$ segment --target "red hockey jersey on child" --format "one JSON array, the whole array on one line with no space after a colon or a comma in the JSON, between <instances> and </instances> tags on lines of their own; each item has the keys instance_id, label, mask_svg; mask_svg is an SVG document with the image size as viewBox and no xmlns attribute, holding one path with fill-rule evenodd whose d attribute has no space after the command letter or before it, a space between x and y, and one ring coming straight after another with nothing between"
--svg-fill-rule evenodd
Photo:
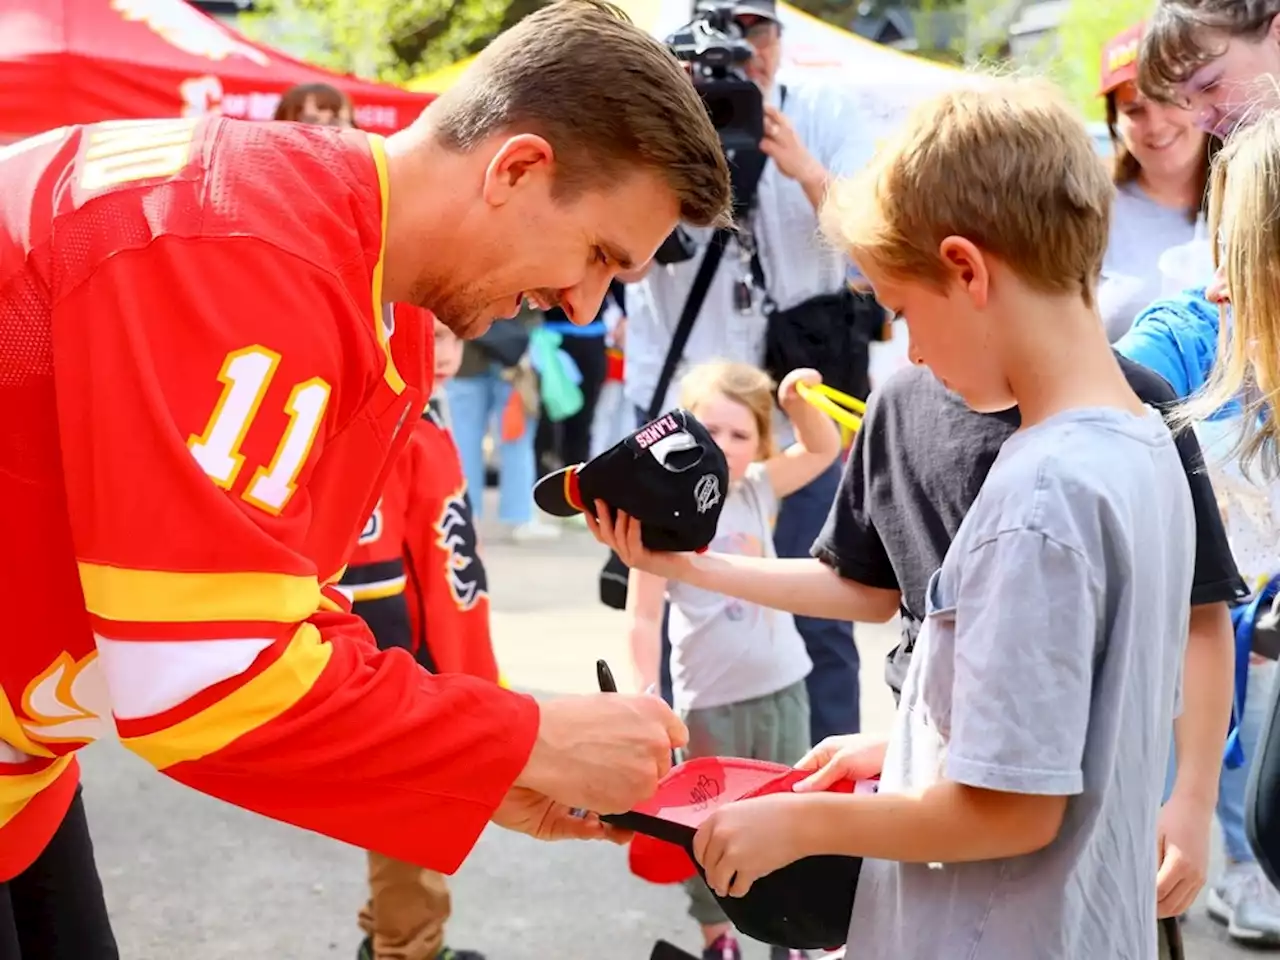
<instances>
[{"instance_id":1,"label":"red hockey jersey on child","mask_svg":"<svg viewBox=\"0 0 1280 960\"><path fill-rule=\"evenodd\" d=\"M455 870L528 760L539 718L535 702L470 677L431 677L407 659L380 654L332 588L430 391L422 359L429 332L408 324L391 338L382 311L381 273L389 189L381 141L356 131L206 119L120 122L54 131L0 151L0 579L17 602L6 607L0 679L0 881L24 869L47 843L75 789L74 751L115 727L126 746L178 781L248 809L436 870Z\"/></svg>"}]
</instances>

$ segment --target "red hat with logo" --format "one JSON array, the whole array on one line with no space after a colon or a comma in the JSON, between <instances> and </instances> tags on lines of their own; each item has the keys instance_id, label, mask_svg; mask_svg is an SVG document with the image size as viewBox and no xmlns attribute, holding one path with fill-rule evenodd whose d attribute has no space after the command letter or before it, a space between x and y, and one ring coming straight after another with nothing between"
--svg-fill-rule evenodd
<instances>
[{"instance_id":1,"label":"red hat with logo","mask_svg":"<svg viewBox=\"0 0 1280 960\"><path fill-rule=\"evenodd\" d=\"M1131 27L1114 37L1104 46L1101 59L1101 81L1099 96L1107 96L1126 82L1136 82L1137 77L1139 49L1146 24L1142 22Z\"/></svg>"}]
</instances>

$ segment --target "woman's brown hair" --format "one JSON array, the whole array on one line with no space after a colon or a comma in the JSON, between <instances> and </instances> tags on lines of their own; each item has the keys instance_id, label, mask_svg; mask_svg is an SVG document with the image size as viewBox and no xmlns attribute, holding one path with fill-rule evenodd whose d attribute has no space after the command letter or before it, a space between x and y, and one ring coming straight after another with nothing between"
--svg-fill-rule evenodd
<instances>
[{"instance_id":1,"label":"woman's brown hair","mask_svg":"<svg viewBox=\"0 0 1280 960\"><path fill-rule=\"evenodd\" d=\"M299 84L285 92L276 108L274 120L296 122L301 118L309 98L313 101L317 109L332 113L335 117L340 115L345 111L350 118L353 112L352 103L342 91L328 84L323 83Z\"/></svg>"},{"instance_id":2,"label":"woman's brown hair","mask_svg":"<svg viewBox=\"0 0 1280 960\"><path fill-rule=\"evenodd\" d=\"M1255 42L1264 35L1275 16L1280 15L1280 0L1161 0L1150 18L1140 47L1138 85L1145 95L1164 102L1176 102L1178 86L1190 78L1198 69L1224 53L1224 40L1240 36Z\"/></svg>"}]
</instances>

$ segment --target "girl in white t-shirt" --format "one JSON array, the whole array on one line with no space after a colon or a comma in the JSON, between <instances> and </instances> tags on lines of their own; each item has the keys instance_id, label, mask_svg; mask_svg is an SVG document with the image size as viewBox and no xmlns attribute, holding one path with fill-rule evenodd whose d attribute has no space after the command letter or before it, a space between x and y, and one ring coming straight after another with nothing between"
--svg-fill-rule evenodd
<instances>
[{"instance_id":1,"label":"girl in white t-shirt","mask_svg":"<svg viewBox=\"0 0 1280 960\"><path fill-rule=\"evenodd\" d=\"M683 756L738 756L794 765L810 748L809 704L804 681L813 666L792 616L632 569L630 576L627 608L633 659L642 685L658 682L664 600L670 603L669 631L674 706L688 726L691 738ZM773 440L774 389L766 372L741 363L715 362L693 368L681 382L681 404L699 419L725 454L731 482L711 548L715 552L774 558L773 529L780 500L818 477L839 456L840 438L834 421L799 397L796 384L818 385L822 377L814 370L793 370L777 390L777 401L794 426L798 441L779 454ZM692 915L702 926L705 941L704 960L740 960L740 951L727 918L700 878L688 883ZM792 960L803 953L775 947L771 957Z\"/></svg>"}]
</instances>

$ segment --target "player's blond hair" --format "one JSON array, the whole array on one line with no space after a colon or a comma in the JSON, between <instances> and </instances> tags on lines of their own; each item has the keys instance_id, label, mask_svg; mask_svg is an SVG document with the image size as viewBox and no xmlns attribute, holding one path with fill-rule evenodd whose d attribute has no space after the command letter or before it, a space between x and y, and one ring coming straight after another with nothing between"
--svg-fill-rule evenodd
<instances>
[{"instance_id":1,"label":"player's blond hair","mask_svg":"<svg viewBox=\"0 0 1280 960\"><path fill-rule=\"evenodd\" d=\"M765 371L745 363L717 360L694 366L682 379L680 385L680 404L695 414L697 406L711 396L720 395L743 406L752 414L758 432L759 444L757 459L764 460L776 453L772 414L774 408L775 384Z\"/></svg>"},{"instance_id":2,"label":"player's blond hair","mask_svg":"<svg viewBox=\"0 0 1280 960\"><path fill-rule=\"evenodd\" d=\"M1216 159L1210 181L1209 217L1211 233L1215 238L1215 265L1224 269L1231 300L1230 323L1225 315L1219 326L1219 348L1216 362L1202 391L1178 411L1183 425L1206 418L1235 397L1246 401L1242 435L1234 454L1245 466L1260 465L1265 476L1272 479L1280 473L1280 311L1280 114L1273 112L1232 136Z\"/></svg>"},{"instance_id":3,"label":"player's blond hair","mask_svg":"<svg viewBox=\"0 0 1280 960\"><path fill-rule=\"evenodd\" d=\"M1054 85L1036 78L976 78L919 106L899 134L885 145L860 174L833 186L820 214L824 233L858 261L904 279L941 284L945 274L938 247L947 236L963 236L1010 267L1028 284L1047 293L1077 293L1091 306L1107 242L1114 187L1083 123Z\"/></svg>"}]
</instances>

